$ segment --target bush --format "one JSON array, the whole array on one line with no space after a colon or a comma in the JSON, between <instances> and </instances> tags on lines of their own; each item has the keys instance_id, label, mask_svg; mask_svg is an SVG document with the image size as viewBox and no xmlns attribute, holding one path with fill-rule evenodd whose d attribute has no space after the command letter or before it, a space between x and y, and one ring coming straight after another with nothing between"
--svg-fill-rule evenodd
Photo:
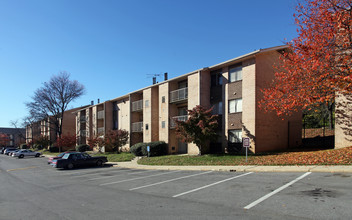
<instances>
[{"instance_id":1,"label":"bush","mask_svg":"<svg viewBox=\"0 0 352 220\"><path fill-rule=\"evenodd\" d=\"M90 149L89 145L83 144L79 145L78 144L75 148L77 152L84 152Z\"/></svg>"},{"instance_id":2,"label":"bush","mask_svg":"<svg viewBox=\"0 0 352 220\"><path fill-rule=\"evenodd\" d=\"M145 147L145 149L147 145L148 144L144 143L140 142L142 143L138 143L134 145L130 148L130 152L136 156L144 156L142 152L142 148Z\"/></svg>"},{"instance_id":3,"label":"bush","mask_svg":"<svg viewBox=\"0 0 352 220\"><path fill-rule=\"evenodd\" d=\"M52 144L49 148L49 151L52 152L59 152L59 148L53 145Z\"/></svg>"},{"instance_id":4,"label":"bush","mask_svg":"<svg viewBox=\"0 0 352 220\"><path fill-rule=\"evenodd\" d=\"M39 144L33 144L32 148L36 150L43 150L44 148L44 146Z\"/></svg>"},{"instance_id":5,"label":"bush","mask_svg":"<svg viewBox=\"0 0 352 220\"><path fill-rule=\"evenodd\" d=\"M20 147L20 149L28 149L29 147L28 148L27 144L21 144Z\"/></svg>"},{"instance_id":6,"label":"bush","mask_svg":"<svg viewBox=\"0 0 352 220\"><path fill-rule=\"evenodd\" d=\"M142 148L142 153L145 157L146 156L148 155L147 146L151 147L150 148L149 156L159 156L166 155L168 150L168 145L163 141L155 141L157 142L152 142L148 143L144 146Z\"/></svg>"}]
</instances>

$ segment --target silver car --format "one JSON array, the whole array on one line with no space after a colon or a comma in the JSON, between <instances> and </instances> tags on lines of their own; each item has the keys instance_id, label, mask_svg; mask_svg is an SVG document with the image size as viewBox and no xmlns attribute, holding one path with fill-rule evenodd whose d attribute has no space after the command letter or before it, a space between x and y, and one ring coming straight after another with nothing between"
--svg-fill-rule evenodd
<instances>
[{"instance_id":1,"label":"silver car","mask_svg":"<svg viewBox=\"0 0 352 220\"><path fill-rule=\"evenodd\" d=\"M12 155L12 157L15 157L22 158L26 156L31 156L38 157L42 154L40 152L30 151L32 150L23 149L25 150L20 150L16 152L15 151Z\"/></svg>"}]
</instances>

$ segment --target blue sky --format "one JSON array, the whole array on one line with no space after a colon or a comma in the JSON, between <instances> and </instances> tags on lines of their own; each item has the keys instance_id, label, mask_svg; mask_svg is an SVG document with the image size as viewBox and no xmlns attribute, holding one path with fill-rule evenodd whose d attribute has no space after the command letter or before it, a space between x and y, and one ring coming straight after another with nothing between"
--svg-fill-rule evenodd
<instances>
[{"instance_id":1,"label":"blue sky","mask_svg":"<svg viewBox=\"0 0 352 220\"><path fill-rule=\"evenodd\" d=\"M72 80L77 80L86 87L86 94L71 104L70 107L77 107L89 104L91 100L97 101L98 97L102 102L153 84L149 74L162 74L168 71L170 79L200 68L213 65L259 49L281 45L297 36L293 16L296 0L249 0L245 1L231 0L93 0L0 0L0 127L11 127L10 121L20 120L28 114L24 103L30 101L34 91L52 76L62 71L70 72ZM163 81L161 76L157 81Z\"/></svg>"}]
</instances>

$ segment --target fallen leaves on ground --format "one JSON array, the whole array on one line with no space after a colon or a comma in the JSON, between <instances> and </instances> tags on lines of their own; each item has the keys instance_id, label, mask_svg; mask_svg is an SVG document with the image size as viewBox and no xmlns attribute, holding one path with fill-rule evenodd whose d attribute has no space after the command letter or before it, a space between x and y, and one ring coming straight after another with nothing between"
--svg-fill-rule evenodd
<instances>
[{"instance_id":1,"label":"fallen leaves on ground","mask_svg":"<svg viewBox=\"0 0 352 220\"><path fill-rule=\"evenodd\" d=\"M241 165L249 164L258 165L352 165L352 147L346 147L348 148L326 150L303 152L286 152L280 153L273 155L254 156L248 157L248 163L242 161Z\"/></svg>"}]
</instances>

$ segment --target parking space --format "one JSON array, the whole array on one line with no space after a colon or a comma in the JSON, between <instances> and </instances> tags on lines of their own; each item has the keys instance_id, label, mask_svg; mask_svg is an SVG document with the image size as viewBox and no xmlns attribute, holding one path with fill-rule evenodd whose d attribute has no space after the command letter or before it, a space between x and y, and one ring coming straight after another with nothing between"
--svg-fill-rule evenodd
<instances>
[{"instance_id":1,"label":"parking space","mask_svg":"<svg viewBox=\"0 0 352 220\"><path fill-rule=\"evenodd\" d=\"M38 180L38 184L55 188L79 185L83 192L85 187L91 191L98 190L118 195L122 192L134 194L133 196L166 198L176 202L182 201L199 204L207 204L213 206L240 209L248 212L279 213L280 215L300 218L323 219L333 219L337 216L350 216L352 212L350 207L352 195L352 178L350 174L334 173L270 173L236 172L196 171L168 170L143 170L122 168L110 166L68 170L57 170L46 164L46 158L35 158L31 160L17 160L14 164L12 158L5 157L0 159L0 163L2 170L0 174L9 173L28 182L34 177ZM6 167L4 171L4 160L6 160Z\"/></svg>"}]
</instances>

